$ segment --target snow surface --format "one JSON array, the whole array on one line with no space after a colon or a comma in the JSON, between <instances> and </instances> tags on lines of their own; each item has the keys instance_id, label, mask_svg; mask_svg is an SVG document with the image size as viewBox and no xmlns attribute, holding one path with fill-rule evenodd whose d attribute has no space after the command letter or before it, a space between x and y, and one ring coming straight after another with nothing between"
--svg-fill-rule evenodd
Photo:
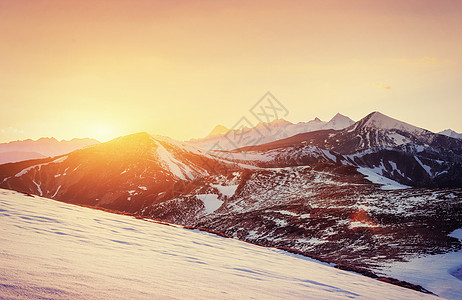
<instances>
[{"instance_id":1,"label":"snow surface","mask_svg":"<svg viewBox=\"0 0 462 300\"><path fill-rule=\"evenodd\" d=\"M403 185L395 181L380 175L376 173L377 171L376 169L372 169L361 167L360 167L356 170L366 176L366 180L367 179L373 183L380 184L381 186L382 184L381 189L385 190L389 190L404 189L409 188L409 186Z\"/></svg>"},{"instance_id":2,"label":"snow surface","mask_svg":"<svg viewBox=\"0 0 462 300\"><path fill-rule=\"evenodd\" d=\"M54 198L57 194L59 191L61 187L61 186L60 184L55 192L51 197L52 198Z\"/></svg>"},{"instance_id":3,"label":"snow surface","mask_svg":"<svg viewBox=\"0 0 462 300\"><path fill-rule=\"evenodd\" d=\"M395 144L397 145L401 145L411 143L412 141L406 137L399 134L395 132L391 132L393 133L389 133L388 136L389 137L394 140Z\"/></svg>"},{"instance_id":4,"label":"snow surface","mask_svg":"<svg viewBox=\"0 0 462 300\"><path fill-rule=\"evenodd\" d=\"M460 240L462 240L462 228L458 229L457 229L453 231L453 232L448 235L449 236L456 238Z\"/></svg>"},{"instance_id":5,"label":"snow surface","mask_svg":"<svg viewBox=\"0 0 462 300\"><path fill-rule=\"evenodd\" d=\"M197 231L192 231L129 217L72 205L39 197L32 197L6 190L0 190L0 298L107 299L295 299L343 299L347 298L370 299L438 299L432 296L374 280L357 274L336 269L310 259L275 249L262 247Z\"/></svg>"},{"instance_id":6,"label":"snow surface","mask_svg":"<svg viewBox=\"0 0 462 300\"><path fill-rule=\"evenodd\" d=\"M218 199L218 195L212 194L199 194L195 196L203 202L205 209L207 213L212 213L218 209L223 203L224 201Z\"/></svg>"},{"instance_id":7,"label":"snow surface","mask_svg":"<svg viewBox=\"0 0 462 300\"><path fill-rule=\"evenodd\" d=\"M37 189L41 196L42 194L43 196L43 193L41 189L41 185L36 182L34 181L36 180L32 180L32 182L36 185Z\"/></svg>"},{"instance_id":8,"label":"snow surface","mask_svg":"<svg viewBox=\"0 0 462 300\"><path fill-rule=\"evenodd\" d=\"M201 150L194 146L187 143L175 140L166 136L156 135L152 136L151 136L154 141L161 141L167 143L183 150L184 151L190 152L196 154L204 154Z\"/></svg>"},{"instance_id":9,"label":"snow surface","mask_svg":"<svg viewBox=\"0 0 462 300\"><path fill-rule=\"evenodd\" d=\"M386 275L408 281L411 280L414 284L418 284L444 298L449 299L462 299L462 251L443 254L416 257L407 262L397 262L386 265L382 270ZM448 235L462 240L462 229L457 229Z\"/></svg>"},{"instance_id":10,"label":"snow surface","mask_svg":"<svg viewBox=\"0 0 462 300\"><path fill-rule=\"evenodd\" d=\"M64 156L59 158L58 158L50 162L46 163L39 164L28 167L22 170L16 174L15 173L15 177L19 177L27 173L31 170L37 167L38 167L40 171L41 166L48 165L52 163L60 163L65 161L68 157L69 156Z\"/></svg>"},{"instance_id":11,"label":"snow surface","mask_svg":"<svg viewBox=\"0 0 462 300\"><path fill-rule=\"evenodd\" d=\"M194 177L192 174L192 170L187 166L173 157L173 155L166 150L161 143L158 142L154 140L158 147L157 148L157 152L158 156L162 161L164 166L167 167L170 172L177 177L181 179L186 180L185 174L189 179L193 179Z\"/></svg>"},{"instance_id":12,"label":"snow surface","mask_svg":"<svg viewBox=\"0 0 462 300\"><path fill-rule=\"evenodd\" d=\"M228 186L220 185L216 184L218 185L210 185L213 187L217 188L219 192L223 195L228 197L232 197L235 193L237 189L238 185L230 185Z\"/></svg>"},{"instance_id":13,"label":"snow surface","mask_svg":"<svg viewBox=\"0 0 462 300\"><path fill-rule=\"evenodd\" d=\"M432 176L431 168L423 163L415 154L414 156L415 160L419 163L426 172L431 176Z\"/></svg>"},{"instance_id":14,"label":"snow surface","mask_svg":"<svg viewBox=\"0 0 462 300\"><path fill-rule=\"evenodd\" d=\"M65 156L58 158L52 161L52 163L60 163L65 161L68 157L69 156Z\"/></svg>"}]
</instances>

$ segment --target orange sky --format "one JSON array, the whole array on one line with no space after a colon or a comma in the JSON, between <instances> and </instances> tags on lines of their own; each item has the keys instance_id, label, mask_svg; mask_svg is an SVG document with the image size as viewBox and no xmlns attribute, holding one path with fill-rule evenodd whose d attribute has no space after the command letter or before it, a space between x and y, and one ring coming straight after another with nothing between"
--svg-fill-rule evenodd
<instances>
[{"instance_id":1,"label":"orange sky","mask_svg":"<svg viewBox=\"0 0 462 300\"><path fill-rule=\"evenodd\" d=\"M179 139L204 136L218 123L230 127L243 116L251 116L248 110L267 91L271 91L289 110L288 120L294 122L310 120L317 116L325 120L340 112L356 120L375 110L433 131L451 128L462 133L462 1L202 1L42 1L0 0L0 142L51 135L57 138L94 137L102 140L142 130Z\"/></svg>"}]
</instances>

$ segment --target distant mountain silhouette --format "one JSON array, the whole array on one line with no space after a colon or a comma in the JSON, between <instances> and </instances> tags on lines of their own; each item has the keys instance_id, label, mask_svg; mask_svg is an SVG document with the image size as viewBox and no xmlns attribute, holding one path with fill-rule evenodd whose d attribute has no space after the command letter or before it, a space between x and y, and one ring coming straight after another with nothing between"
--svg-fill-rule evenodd
<instances>
[{"instance_id":1,"label":"distant mountain silhouette","mask_svg":"<svg viewBox=\"0 0 462 300\"><path fill-rule=\"evenodd\" d=\"M292 123L284 119L277 119L270 122L257 124L256 127L240 129L229 129L221 125L216 126L209 135L204 138L198 139L193 139L187 142L204 150L231 150L242 147L248 146L252 146L275 141L303 133L326 129L340 130L352 125L354 121L338 112L328 123L317 118L307 122Z\"/></svg>"},{"instance_id":2,"label":"distant mountain silhouette","mask_svg":"<svg viewBox=\"0 0 462 300\"><path fill-rule=\"evenodd\" d=\"M12 162L16 162L25 160L56 156L64 154L92 145L100 143L100 142L94 139L86 138L75 138L71 140L63 140L59 141L54 138L41 138L37 140L26 139L28 140L15 141L7 143L0 143L0 164Z\"/></svg>"}]
</instances>

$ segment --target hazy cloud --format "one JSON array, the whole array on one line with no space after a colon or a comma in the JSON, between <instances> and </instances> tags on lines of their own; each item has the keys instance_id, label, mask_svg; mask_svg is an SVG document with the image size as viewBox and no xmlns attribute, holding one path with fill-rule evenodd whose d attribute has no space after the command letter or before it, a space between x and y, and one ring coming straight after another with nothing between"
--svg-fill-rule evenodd
<instances>
[{"instance_id":1,"label":"hazy cloud","mask_svg":"<svg viewBox=\"0 0 462 300\"><path fill-rule=\"evenodd\" d=\"M13 127L7 127L9 128L4 128L0 129L0 133L5 134L9 134L14 133L12 134L24 133L24 130L15 128Z\"/></svg>"},{"instance_id":2,"label":"hazy cloud","mask_svg":"<svg viewBox=\"0 0 462 300\"><path fill-rule=\"evenodd\" d=\"M374 86L380 88L388 90L392 89L391 88L391 86L380 83L374 83Z\"/></svg>"},{"instance_id":3,"label":"hazy cloud","mask_svg":"<svg viewBox=\"0 0 462 300\"><path fill-rule=\"evenodd\" d=\"M422 62L427 63L437 63L439 62L438 58L432 57L425 57L421 59Z\"/></svg>"}]
</instances>

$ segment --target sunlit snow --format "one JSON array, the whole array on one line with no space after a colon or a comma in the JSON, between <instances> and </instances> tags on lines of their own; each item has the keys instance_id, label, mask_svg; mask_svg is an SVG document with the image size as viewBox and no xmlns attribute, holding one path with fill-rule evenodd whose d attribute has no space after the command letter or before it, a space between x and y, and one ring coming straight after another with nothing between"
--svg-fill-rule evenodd
<instances>
[{"instance_id":1,"label":"sunlit snow","mask_svg":"<svg viewBox=\"0 0 462 300\"><path fill-rule=\"evenodd\" d=\"M274 249L262 247L197 231L193 231L77 206L39 197L32 197L6 190L0 190L0 298L109 299L288 299L300 298L317 299L373 298L388 299L408 299L429 298L433 296L381 282L356 274L339 270L300 256Z\"/></svg>"}]
</instances>

